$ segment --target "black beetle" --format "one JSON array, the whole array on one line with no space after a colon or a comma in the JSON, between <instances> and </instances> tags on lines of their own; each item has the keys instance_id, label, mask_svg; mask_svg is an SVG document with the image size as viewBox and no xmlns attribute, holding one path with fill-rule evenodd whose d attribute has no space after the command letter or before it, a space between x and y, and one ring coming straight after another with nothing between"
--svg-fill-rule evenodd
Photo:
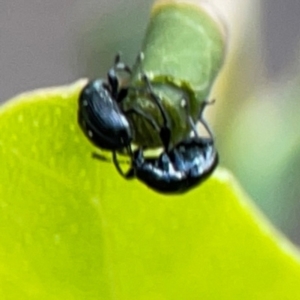
<instances>
[{"instance_id":1,"label":"black beetle","mask_svg":"<svg viewBox=\"0 0 300 300\"><path fill-rule=\"evenodd\" d=\"M183 193L205 180L214 170L218 163L218 155L215 148L213 140L210 138L197 137L193 138L187 139L178 144L168 152L164 152L157 158L144 158L142 149L137 150L134 154L133 166L127 176L129 178L135 176L141 181L151 188L162 193Z\"/></svg>"},{"instance_id":2,"label":"black beetle","mask_svg":"<svg viewBox=\"0 0 300 300\"><path fill-rule=\"evenodd\" d=\"M107 82L100 79L90 81L82 90L79 97L78 122L83 132L90 141L96 146L103 149L114 151L126 148L130 152L129 150L133 135L131 127L128 120L119 107L118 103L122 101L127 96L127 88L120 88L118 78L116 72L119 70L129 73L131 72L129 67L120 62L120 56L116 55L114 66L107 72Z\"/></svg>"},{"instance_id":3,"label":"black beetle","mask_svg":"<svg viewBox=\"0 0 300 300\"><path fill-rule=\"evenodd\" d=\"M145 158L143 154L143 148L137 150L133 153L132 164L130 169L125 175L116 163L115 164L120 174L127 179L137 178L151 188L161 193L183 193L205 180L215 169L218 164L218 154L215 147L212 133L207 123L203 118L203 112L205 107L213 102L204 101L200 110L198 121L204 126L210 137L199 137L195 125L191 117L187 120L191 125L193 137L189 137L180 142L170 149L170 140L171 130L168 125L168 119L167 114L164 109L160 104L159 97L152 92L151 83L145 74L143 76L146 82L149 94L158 107L163 117L164 123L159 132L162 142L164 146L164 150L159 157L153 158Z\"/></svg>"}]
</instances>

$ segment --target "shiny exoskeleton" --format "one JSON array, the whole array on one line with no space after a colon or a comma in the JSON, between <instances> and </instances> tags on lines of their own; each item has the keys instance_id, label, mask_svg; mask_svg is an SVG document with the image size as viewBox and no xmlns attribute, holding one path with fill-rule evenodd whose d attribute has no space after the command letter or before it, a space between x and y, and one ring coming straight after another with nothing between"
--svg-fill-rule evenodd
<instances>
[{"instance_id":1,"label":"shiny exoskeleton","mask_svg":"<svg viewBox=\"0 0 300 300\"><path fill-rule=\"evenodd\" d=\"M119 86L119 81L116 72L119 71L124 71L130 74L130 68L122 63L120 61L120 56L116 55L114 66L107 72L107 81L99 79L89 82L83 89L79 97L78 122L83 132L90 141L96 146L103 149L114 151L125 148L129 149L133 136L132 130L126 117L119 107L118 103L119 103L127 96L127 89Z\"/></svg>"},{"instance_id":2,"label":"shiny exoskeleton","mask_svg":"<svg viewBox=\"0 0 300 300\"><path fill-rule=\"evenodd\" d=\"M119 173L127 179L136 178L151 188L161 193L183 193L189 190L207 178L214 170L218 163L218 156L211 131L203 118L203 110L209 102L204 101L197 121L203 124L210 137L199 137L191 116L187 120L193 129L190 135L175 145L171 145L171 137L172 129L169 124L168 114L163 106L160 98L153 91L150 81L146 74L141 74L145 84L145 91L156 106L162 117L164 123L160 127L148 113L135 108L125 111L121 109L120 103L126 100L128 89L133 87L124 86L120 87L116 72L119 70L131 73L129 68L121 62L117 55L114 66L107 73L108 81L98 80L89 82L80 94L78 116L78 121L82 130L89 140L97 147L112 151L113 155L113 161ZM144 148L139 148L133 153L131 149L131 144L134 137L134 129L126 117L131 113L135 113L146 119L159 134L163 147L163 151L159 156L154 158L144 157ZM124 173L120 167L117 159L116 152L125 149L132 160L128 173ZM104 159L96 153L95 158ZM187 102L186 110L189 111Z\"/></svg>"},{"instance_id":3,"label":"shiny exoskeleton","mask_svg":"<svg viewBox=\"0 0 300 300\"><path fill-rule=\"evenodd\" d=\"M157 158L144 158L142 150L139 150L134 153L134 157L132 171L127 176L130 178L133 174L141 181L151 188L162 193L183 193L205 180L214 170L218 163L218 156L212 138L195 137L183 141L178 144L168 152L164 152Z\"/></svg>"},{"instance_id":4,"label":"shiny exoskeleton","mask_svg":"<svg viewBox=\"0 0 300 300\"><path fill-rule=\"evenodd\" d=\"M183 193L189 190L203 181L213 172L218 164L218 154L215 147L211 130L203 118L203 113L205 106L213 102L204 101L199 114L198 120L207 130L209 137L200 137L197 132L195 125L190 116L189 121L193 130L193 136L185 139L169 149L170 136L171 132L167 125L167 120L166 113L162 107L160 107L161 112L165 121L163 126L160 131L160 135L164 146L164 150L158 158L145 158L143 154L143 150L139 149L133 153L133 157L131 169L124 175L119 168L119 171L125 178L137 178L149 187L161 193L167 193L171 194L178 193ZM152 93L150 81L145 77L146 82L150 93ZM151 94L155 102L160 100L155 94Z\"/></svg>"}]
</instances>

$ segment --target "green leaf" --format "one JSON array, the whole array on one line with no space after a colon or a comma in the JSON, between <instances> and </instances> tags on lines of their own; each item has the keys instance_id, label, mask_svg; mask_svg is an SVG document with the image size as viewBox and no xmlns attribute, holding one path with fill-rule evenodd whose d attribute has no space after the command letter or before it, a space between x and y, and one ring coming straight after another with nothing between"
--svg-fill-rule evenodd
<instances>
[{"instance_id":1,"label":"green leaf","mask_svg":"<svg viewBox=\"0 0 300 300\"><path fill-rule=\"evenodd\" d=\"M128 96L123 103L124 110L129 110L133 107L141 110L151 116L158 125L163 123L162 115L157 108L148 92L137 93L136 86L141 92L146 85L140 73L145 73L151 82L152 90L160 99L163 106L168 115L168 121L172 129L171 144L177 144L187 137L192 129L187 120L187 115L191 116L193 120L199 119L199 110L205 100L209 99L209 92L216 77L224 61L226 45L226 33L223 25L207 6L203 4L189 1L159 0L154 5L141 50L142 59L138 59L133 69L133 73L130 79L130 84L133 88L129 90ZM133 114L131 121L138 130L135 131L135 143L145 145L145 137L147 137L147 147L156 148L161 146L161 139L159 134L153 129L153 125L137 114Z\"/></svg>"},{"instance_id":2,"label":"green leaf","mask_svg":"<svg viewBox=\"0 0 300 300\"><path fill-rule=\"evenodd\" d=\"M91 159L91 152L96 151L82 134L77 124L77 100L79 92L86 81L80 81L72 85L27 93L8 102L0 112L0 158L1 162L0 187L0 299L207 299L256 299L300 299L300 270L299 255L296 249L270 225L252 204L229 173L221 168L201 186L184 195L171 197L158 194L147 188L136 180L126 181L119 176L112 164Z\"/></svg>"},{"instance_id":3,"label":"green leaf","mask_svg":"<svg viewBox=\"0 0 300 300\"><path fill-rule=\"evenodd\" d=\"M217 18L213 18L205 5L184 1L164 0L157 1L152 10L149 24L146 32L141 51L143 52L144 56L142 63L142 68L146 72L153 82L157 82L166 81L189 90L197 96L198 102L202 103L207 96L212 84L220 69L224 61L226 44L226 35L223 26ZM134 81L140 82L140 63L135 66L134 73Z\"/></svg>"}]
</instances>

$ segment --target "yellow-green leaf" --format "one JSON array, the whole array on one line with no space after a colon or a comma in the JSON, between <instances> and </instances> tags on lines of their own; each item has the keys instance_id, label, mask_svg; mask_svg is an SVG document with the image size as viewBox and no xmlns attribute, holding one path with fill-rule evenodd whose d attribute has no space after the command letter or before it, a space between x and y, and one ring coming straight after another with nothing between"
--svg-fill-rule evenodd
<instances>
[{"instance_id":1,"label":"yellow-green leaf","mask_svg":"<svg viewBox=\"0 0 300 300\"><path fill-rule=\"evenodd\" d=\"M0 111L0 229L0 299L149 299L222 299L265 300L300 299L300 270L299 255L296 249L270 225L251 203L228 172L220 168L202 185L188 193L180 196L163 196L150 190L136 180L126 181L120 177L112 164L91 159L91 152L96 151L82 134L77 123L77 100L79 92L86 81L80 81L68 86L42 90L24 94L8 102Z\"/></svg>"}]
</instances>

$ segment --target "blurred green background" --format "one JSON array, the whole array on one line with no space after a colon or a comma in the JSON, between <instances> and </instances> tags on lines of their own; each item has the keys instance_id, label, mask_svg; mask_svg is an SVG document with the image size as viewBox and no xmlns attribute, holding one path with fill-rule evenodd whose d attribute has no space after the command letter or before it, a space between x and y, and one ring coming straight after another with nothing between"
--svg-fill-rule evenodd
<instances>
[{"instance_id":1,"label":"blurred green background","mask_svg":"<svg viewBox=\"0 0 300 300\"><path fill-rule=\"evenodd\" d=\"M242 1L230 0L211 0L227 23L229 35L227 60L210 96L218 101L208 111L207 116L215 131L222 164L232 171L246 190L271 220L296 243L300 244L300 150L299 116L300 112L299 92L300 40L300 0L246 0ZM110 66L116 52L120 50L123 54L123 60L132 64L138 52L147 23L150 9L153 1L125 0L50 1L28 0L23 2L18 1L1 0L0 8L0 100L4 101L18 93L40 87L65 84L73 81L80 77L103 77Z\"/></svg>"}]
</instances>

